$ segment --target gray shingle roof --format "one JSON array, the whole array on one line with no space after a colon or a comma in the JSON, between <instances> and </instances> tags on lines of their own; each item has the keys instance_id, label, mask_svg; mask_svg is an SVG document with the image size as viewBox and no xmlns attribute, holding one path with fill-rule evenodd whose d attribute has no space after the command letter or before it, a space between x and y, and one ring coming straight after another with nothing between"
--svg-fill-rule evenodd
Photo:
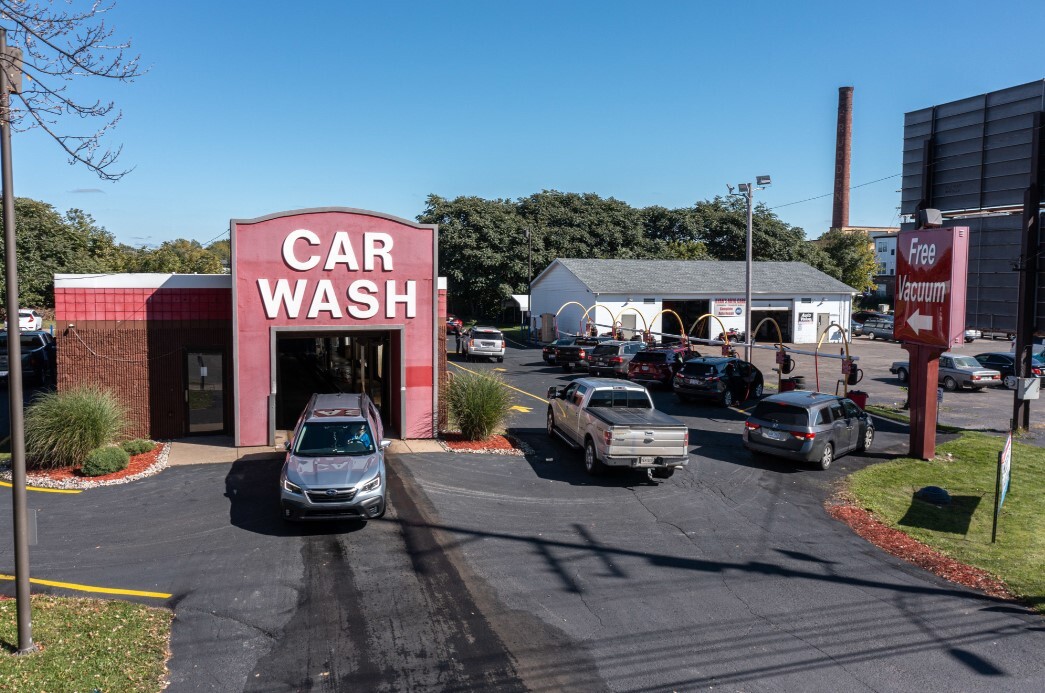
<instances>
[{"instance_id":1,"label":"gray shingle roof","mask_svg":"<svg viewBox=\"0 0 1045 693\"><path fill-rule=\"evenodd\" d=\"M646 295L667 295L683 293L718 294L725 292L744 292L745 261L702 261L558 258L558 262L576 276L594 293L634 293ZM767 262L753 262L752 273L752 292L758 294L780 294L793 295L823 293L858 293L855 289L802 262Z\"/></svg>"}]
</instances>

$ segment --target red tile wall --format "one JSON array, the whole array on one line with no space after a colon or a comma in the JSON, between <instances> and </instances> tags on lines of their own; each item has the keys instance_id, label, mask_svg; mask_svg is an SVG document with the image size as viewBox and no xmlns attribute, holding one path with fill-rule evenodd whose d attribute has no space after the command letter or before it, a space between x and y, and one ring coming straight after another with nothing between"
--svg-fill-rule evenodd
<instances>
[{"instance_id":1,"label":"red tile wall","mask_svg":"<svg viewBox=\"0 0 1045 693\"><path fill-rule=\"evenodd\" d=\"M56 319L59 326L80 321L101 321L212 320L232 320L232 302L231 289L168 289L160 288L100 289L83 289L55 288L55 305Z\"/></svg>"}]
</instances>

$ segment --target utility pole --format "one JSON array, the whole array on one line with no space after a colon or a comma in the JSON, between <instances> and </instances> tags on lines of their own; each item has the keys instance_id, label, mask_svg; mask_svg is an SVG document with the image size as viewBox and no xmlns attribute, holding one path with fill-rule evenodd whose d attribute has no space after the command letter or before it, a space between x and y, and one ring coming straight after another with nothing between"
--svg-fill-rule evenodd
<instances>
[{"instance_id":1,"label":"utility pole","mask_svg":"<svg viewBox=\"0 0 1045 693\"><path fill-rule=\"evenodd\" d=\"M0 183L2 187L2 207L5 247L6 306L8 329L8 377L12 478L12 496L15 560L16 604L18 646L16 654L27 654L35 651L36 647L32 640L28 538L28 522L25 457L23 399L23 378L20 340L17 333L19 301L11 145L10 93L21 91L21 50L6 47L6 29L0 28L0 127Z\"/></svg>"},{"instance_id":2,"label":"utility pole","mask_svg":"<svg viewBox=\"0 0 1045 693\"><path fill-rule=\"evenodd\" d=\"M531 304L532 298L531 288L532 280L532 233L531 229L525 228L528 245L528 276L527 299L527 343L533 344L532 332L533 318L532 306Z\"/></svg>"},{"instance_id":3,"label":"utility pole","mask_svg":"<svg viewBox=\"0 0 1045 693\"><path fill-rule=\"evenodd\" d=\"M739 194L745 198L747 206L745 286L745 353L744 360L750 362L753 337L752 333L752 281L753 249L753 201L754 191L764 189L771 184L771 177L768 175L756 176L756 183L739 183L738 188ZM733 193L733 186L728 186L731 196Z\"/></svg>"}]
</instances>

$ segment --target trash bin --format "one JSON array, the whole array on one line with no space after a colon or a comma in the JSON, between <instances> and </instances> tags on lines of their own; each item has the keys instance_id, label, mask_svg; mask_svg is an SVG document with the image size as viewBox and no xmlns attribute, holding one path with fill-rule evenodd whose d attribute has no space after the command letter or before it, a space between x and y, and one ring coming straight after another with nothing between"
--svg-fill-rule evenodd
<instances>
[{"instance_id":1,"label":"trash bin","mask_svg":"<svg viewBox=\"0 0 1045 693\"><path fill-rule=\"evenodd\" d=\"M850 390L847 394L848 398L852 400L862 410L866 409L866 406L868 398L868 393L857 390Z\"/></svg>"}]
</instances>

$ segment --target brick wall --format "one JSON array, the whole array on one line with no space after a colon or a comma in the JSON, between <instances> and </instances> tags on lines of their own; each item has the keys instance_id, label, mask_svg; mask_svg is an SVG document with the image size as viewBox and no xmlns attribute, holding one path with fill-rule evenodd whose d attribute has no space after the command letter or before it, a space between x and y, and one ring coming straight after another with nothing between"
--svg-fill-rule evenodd
<instances>
[{"instance_id":1,"label":"brick wall","mask_svg":"<svg viewBox=\"0 0 1045 693\"><path fill-rule=\"evenodd\" d=\"M147 322L83 321L58 333L58 389L62 390L84 383L94 383L113 390L128 409L130 424L129 435L160 439L179 438L187 435L187 416L185 398L185 353L192 349L222 351L224 355L225 420L228 433L232 433L232 338L231 321L165 321Z\"/></svg>"}]
</instances>

